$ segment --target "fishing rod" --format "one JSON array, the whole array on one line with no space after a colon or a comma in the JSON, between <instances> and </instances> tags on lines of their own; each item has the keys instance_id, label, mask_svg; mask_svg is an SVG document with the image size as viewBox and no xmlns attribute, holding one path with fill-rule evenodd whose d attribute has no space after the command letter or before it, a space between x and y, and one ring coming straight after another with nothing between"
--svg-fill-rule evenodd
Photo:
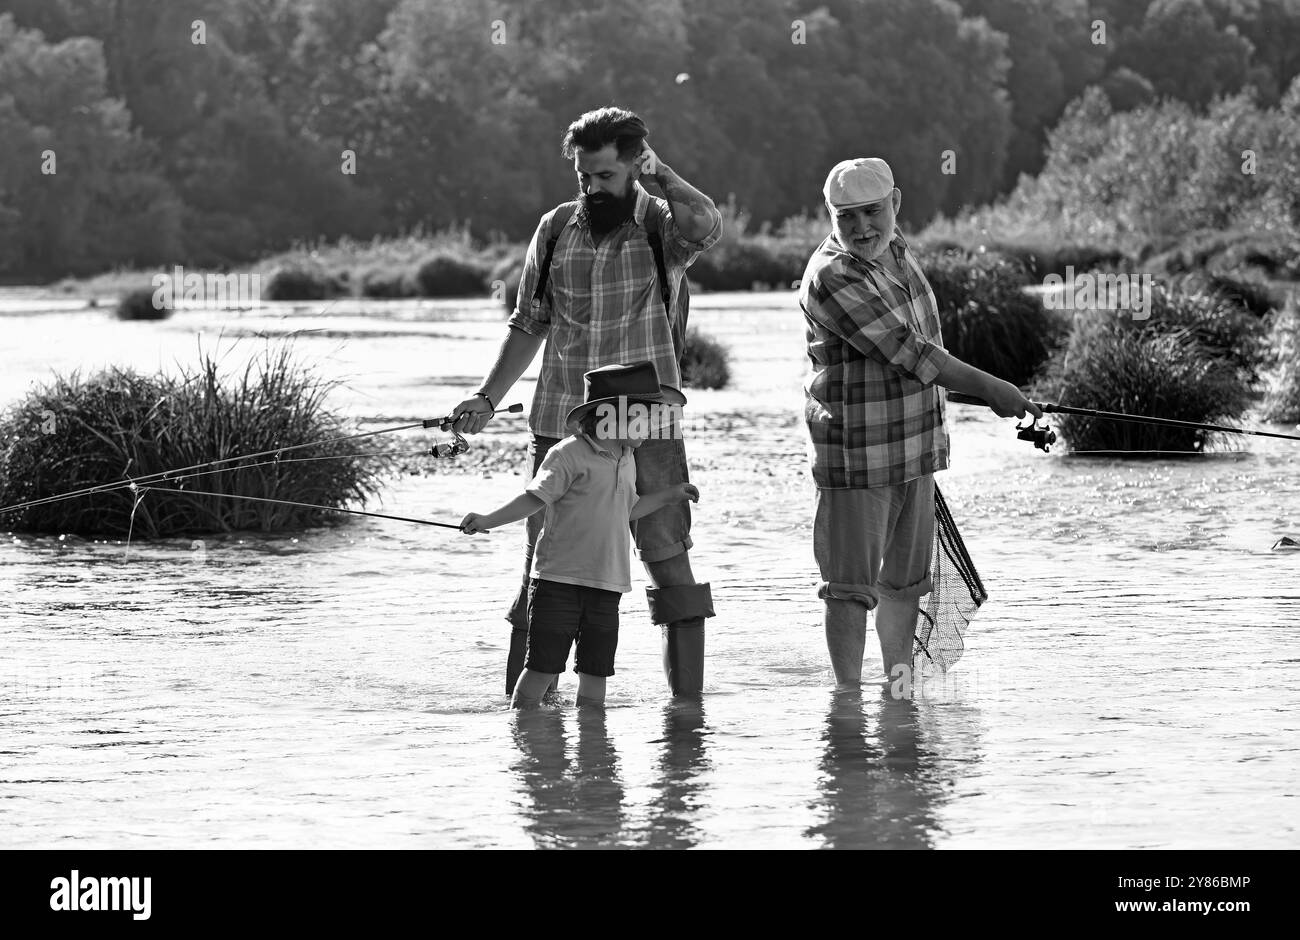
<instances>
[{"instance_id":1,"label":"fishing rod","mask_svg":"<svg viewBox=\"0 0 1300 940\"><path fill-rule=\"evenodd\" d=\"M274 455L276 459L255 466L263 466L281 461L279 455L311 447L341 443L418 428L448 430L460 415L448 415L437 418L425 419L420 422L335 438L309 442L242 455L208 461L185 467L158 472L54 495L21 502L0 508L0 514L7 513L68 499L127 488L134 489L141 485L202 475L193 471L218 472L204 468L245 469L251 468L225 468L226 464ZM430 448L428 455L437 458L448 458L458 456L468 451L468 441L458 432L452 431L455 441L451 443L439 443ZM522 413L523 403L515 403L504 408L494 410L491 414L510 413Z\"/></svg>"},{"instance_id":2,"label":"fishing rod","mask_svg":"<svg viewBox=\"0 0 1300 940\"><path fill-rule=\"evenodd\" d=\"M151 491L247 500L275 504L302 507L372 517L461 530L460 525L393 515L278 499L226 493L219 493L167 487L143 486L137 488L141 494Z\"/></svg>"},{"instance_id":3,"label":"fishing rod","mask_svg":"<svg viewBox=\"0 0 1300 940\"><path fill-rule=\"evenodd\" d=\"M1300 441L1300 435L1288 434L1253 428L1245 428L1107 411L1072 407L1049 402L1034 402L1045 413L1055 413L1109 420L1232 434L1277 438L1296 441ZM1047 427L1037 427L1038 418L1031 418L1031 423L1024 426L1017 425L1018 439L1030 441L1037 448L1049 453L1049 446L1056 442L1056 434ZM949 391L948 400L960 404L970 404L990 407L988 402L975 396Z\"/></svg>"}]
</instances>

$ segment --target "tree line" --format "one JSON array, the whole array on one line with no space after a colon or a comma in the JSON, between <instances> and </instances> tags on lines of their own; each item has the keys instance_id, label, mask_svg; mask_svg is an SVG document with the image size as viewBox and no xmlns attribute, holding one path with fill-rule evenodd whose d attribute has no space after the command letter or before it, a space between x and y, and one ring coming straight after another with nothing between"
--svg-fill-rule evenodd
<instances>
[{"instance_id":1,"label":"tree line","mask_svg":"<svg viewBox=\"0 0 1300 940\"><path fill-rule=\"evenodd\" d=\"M651 145L684 176L720 200L731 196L760 224L818 209L826 169L847 155L882 155L891 162L904 195L902 222L913 225L988 202L1042 169L1048 133L1074 99L1096 84L1120 112L1167 96L1204 110L1216 98L1253 86L1263 106L1275 105L1300 68L1300 0L495 0L0 0L0 276L16 281L176 263L220 267L244 263L297 241L386 235L467 223L476 235L527 239L542 211L572 195L576 181L558 151L563 128L582 111L611 103L634 109L648 121Z\"/></svg>"}]
</instances>

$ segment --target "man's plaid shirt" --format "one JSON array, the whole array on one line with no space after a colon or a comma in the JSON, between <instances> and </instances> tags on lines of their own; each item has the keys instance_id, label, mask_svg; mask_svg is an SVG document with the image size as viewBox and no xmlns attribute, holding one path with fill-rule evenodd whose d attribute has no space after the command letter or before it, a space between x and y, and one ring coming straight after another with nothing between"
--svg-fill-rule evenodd
<instances>
[{"instance_id":1,"label":"man's plaid shirt","mask_svg":"<svg viewBox=\"0 0 1300 940\"><path fill-rule=\"evenodd\" d=\"M581 208L570 219L556 243L547 290L539 305L534 306L533 299L555 209L544 215L530 245L519 287L518 301L508 326L547 338L529 420L532 434L559 438L567 435L566 414L585 400L584 373L603 366L651 360L662 384L681 388L678 362L672 339L672 325L681 313L680 284L689 265L720 238L722 229L720 214L711 232L700 242L687 241L680 233L666 201L652 196L636 181L634 217L595 246ZM659 229L672 296L670 315L665 317L654 257L643 222L647 212L660 213Z\"/></svg>"},{"instance_id":2,"label":"man's plaid shirt","mask_svg":"<svg viewBox=\"0 0 1300 940\"><path fill-rule=\"evenodd\" d=\"M805 318L810 371L805 384L805 417L811 437L810 452L814 481L819 488L866 488L899 484L948 467L948 445L941 389L932 383L951 355L943 348L935 296L901 234L896 234L889 247L907 277L906 289L886 273L878 260L867 264L841 248L833 232L810 258L801 285L800 302Z\"/></svg>"}]
</instances>

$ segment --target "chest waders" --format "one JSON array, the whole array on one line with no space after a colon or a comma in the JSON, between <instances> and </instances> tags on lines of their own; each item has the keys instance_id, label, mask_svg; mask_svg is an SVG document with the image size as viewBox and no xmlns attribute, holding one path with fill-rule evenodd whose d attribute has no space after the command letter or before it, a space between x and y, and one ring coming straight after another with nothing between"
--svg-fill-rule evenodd
<instances>
[{"instance_id":1,"label":"chest waders","mask_svg":"<svg viewBox=\"0 0 1300 940\"><path fill-rule=\"evenodd\" d=\"M714 615L710 584L689 583L646 588L651 621L663 629L663 668L673 695L696 695L702 691L704 667L704 620ZM507 666L506 693L509 697L525 662L527 642L527 594L533 549L542 521L536 514L527 521L529 545L526 555L523 586L508 615L513 628ZM532 301L534 308L540 307L547 288L556 245L560 235L578 208L576 201L558 206L551 219L544 255ZM670 317L672 295L659 228L660 216L656 205L650 205L643 220L647 238L654 257L660 296L665 315ZM684 352L689 305L688 285L684 276L679 289L681 312L671 329L679 370Z\"/></svg>"}]
</instances>

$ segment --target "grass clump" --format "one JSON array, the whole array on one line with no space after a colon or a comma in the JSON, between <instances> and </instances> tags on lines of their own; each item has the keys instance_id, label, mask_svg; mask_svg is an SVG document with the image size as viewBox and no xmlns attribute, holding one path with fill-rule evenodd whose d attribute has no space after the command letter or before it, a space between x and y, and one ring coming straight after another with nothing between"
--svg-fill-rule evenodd
<instances>
[{"instance_id":1,"label":"grass clump","mask_svg":"<svg viewBox=\"0 0 1300 940\"><path fill-rule=\"evenodd\" d=\"M1262 416L1267 421L1292 424L1300 423L1300 309L1293 294L1282 310L1278 312L1271 326L1268 345L1275 355L1276 363L1270 386L1263 403Z\"/></svg>"},{"instance_id":2,"label":"grass clump","mask_svg":"<svg viewBox=\"0 0 1300 940\"><path fill-rule=\"evenodd\" d=\"M1038 387L1038 397L1074 407L1167 418L1196 423L1229 423L1238 419L1250 402L1256 367L1253 319L1215 296L1156 289L1149 320L1135 321L1104 312L1077 316L1067 345L1054 355ZM1104 451L1137 453L1160 451L1202 452L1213 437L1210 432L1060 414L1059 428L1073 452Z\"/></svg>"},{"instance_id":3,"label":"grass clump","mask_svg":"<svg viewBox=\"0 0 1300 940\"><path fill-rule=\"evenodd\" d=\"M423 262L416 271L415 280L423 297L455 297L481 295L485 288L485 269L475 260L448 253L439 253Z\"/></svg>"},{"instance_id":4,"label":"grass clump","mask_svg":"<svg viewBox=\"0 0 1300 940\"><path fill-rule=\"evenodd\" d=\"M203 353L197 369L183 369L179 375L145 375L113 367L85 379L75 373L35 389L0 417L0 507L253 453L344 436L354 432L325 406L326 395L338 383L323 380L294 360L288 345L269 348L232 376L222 376L213 357ZM142 484L136 492L124 487L0 514L0 525L13 530L107 536L159 537L243 530L275 531L340 521L342 514L229 497L252 496L337 507L376 495L384 460L349 455L378 453L367 441L318 445L282 455L227 464L219 469ZM189 489L229 495L200 496Z\"/></svg>"},{"instance_id":5,"label":"grass clump","mask_svg":"<svg viewBox=\"0 0 1300 940\"><path fill-rule=\"evenodd\" d=\"M495 292L500 288L500 296L507 315L512 314L516 306L519 288L525 262L525 258L521 255L510 253L500 258L488 272L488 286Z\"/></svg>"},{"instance_id":6,"label":"grass clump","mask_svg":"<svg viewBox=\"0 0 1300 940\"><path fill-rule=\"evenodd\" d=\"M1150 317L1139 325L1148 331L1188 337L1195 343L1201 355L1220 362L1238 371L1249 385L1258 379L1261 368L1267 364L1266 325L1261 319L1249 313L1217 291L1209 289L1156 283L1152 289Z\"/></svg>"},{"instance_id":7,"label":"grass clump","mask_svg":"<svg viewBox=\"0 0 1300 940\"><path fill-rule=\"evenodd\" d=\"M347 290L346 279L332 274L320 264L291 263L275 268L267 279L264 291L266 299L274 301L311 301L327 299L345 294Z\"/></svg>"},{"instance_id":8,"label":"grass clump","mask_svg":"<svg viewBox=\"0 0 1300 940\"><path fill-rule=\"evenodd\" d=\"M1017 385L1027 384L1066 336L1064 320L1044 308L1041 301L1024 290L1031 280L1023 265L995 254L975 255L950 250L926 255L919 259L935 297L945 346L956 358Z\"/></svg>"},{"instance_id":9,"label":"grass clump","mask_svg":"<svg viewBox=\"0 0 1300 940\"><path fill-rule=\"evenodd\" d=\"M681 361L681 373L683 385L690 388L719 389L727 386L731 377L729 353L721 343L694 327L689 327L685 337L685 347Z\"/></svg>"},{"instance_id":10,"label":"grass clump","mask_svg":"<svg viewBox=\"0 0 1300 940\"><path fill-rule=\"evenodd\" d=\"M151 288L140 288L127 293L120 299L115 312L118 319L132 321L147 321L168 319L174 311L170 306L154 304L155 289Z\"/></svg>"},{"instance_id":11,"label":"grass clump","mask_svg":"<svg viewBox=\"0 0 1300 940\"><path fill-rule=\"evenodd\" d=\"M360 291L362 296L374 299L406 299L420 296L420 288L411 273L407 270L382 267L369 270L363 274L360 280Z\"/></svg>"}]
</instances>

